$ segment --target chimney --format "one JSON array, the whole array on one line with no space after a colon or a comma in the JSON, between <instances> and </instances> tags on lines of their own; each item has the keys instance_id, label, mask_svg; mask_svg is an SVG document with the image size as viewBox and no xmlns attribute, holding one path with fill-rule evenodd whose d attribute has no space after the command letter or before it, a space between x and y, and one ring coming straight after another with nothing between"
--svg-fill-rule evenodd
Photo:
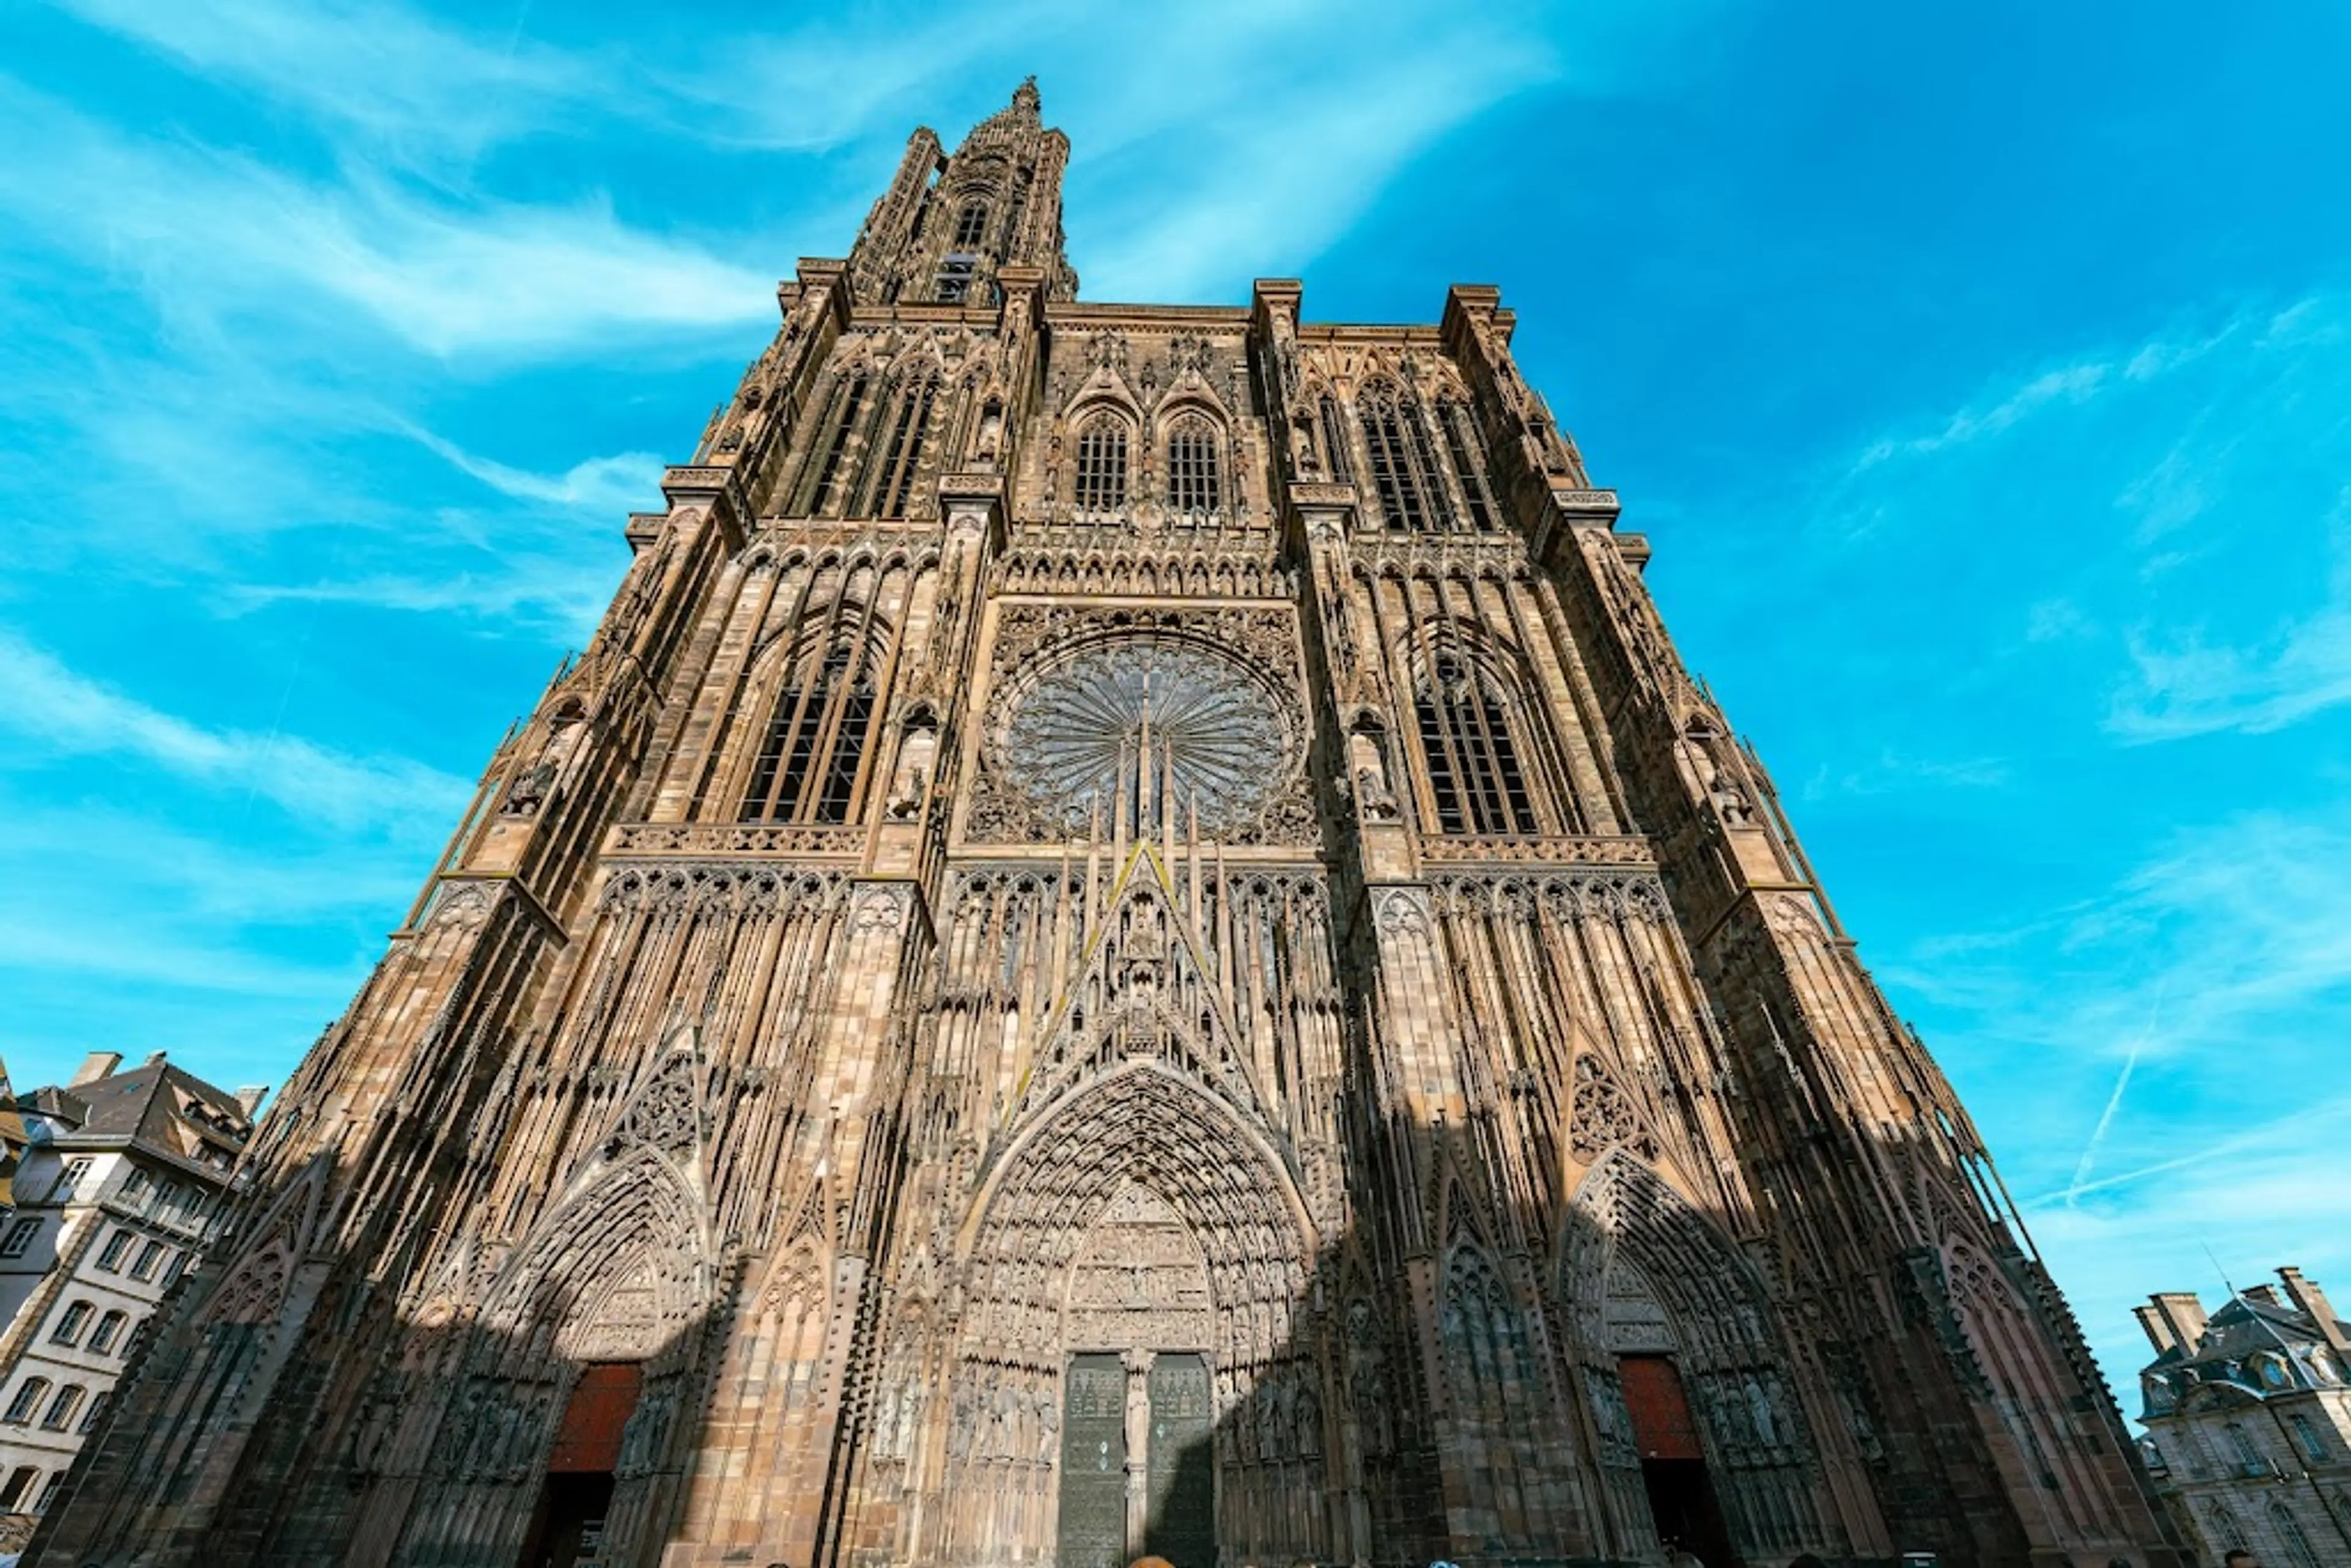
<instances>
[{"instance_id":1,"label":"chimney","mask_svg":"<svg viewBox=\"0 0 2351 1568\"><path fill-rule=\"evenodd\" d=\"M2189 1291L2156 1293L2149 1298L2153 1307L2163 1318L2185 1354L2192 1355L2200 1343L2208 1318L2198 1294Z\"/></svg>"},{"instance_id":2,"label":"chimney","mask_svg":"<svg viewBox=\"0 0 2351 1568\"><path fill-rule=\"evenodd\" d=\"M2266 1308L2280 1309L2285 1304L2279 1298L2276 1287L2264 1283L2245 1288L2241 1294L2246 1299Z\"/></svg>"},{"instance_id":3,"label":"chimney","mask_svg":"<svg viewBox=\"0 0 2351 1568\"><path fill-rule=\"evenodd\" d=\"M247 1119L253 1119L269 1091L269 1086L266 1084L241 1086L236 1092L235 1097Z\"/></svg>"},{"instance_id":4,"label":"chimney","mask_svg":"<svg viewBox=\"0 0 2351 1568\"><path fill-rule=\"evenodd\" d=\"M2133 1308L2134 1314L2158 1356L2174 1348L2177 1343L2168 1326L2157 1308L2153 1304Z\"/></svg>"},{"instance_id":5,"label":"chimney","mask_svg":"<svg viewBox=\"0 0 2351 1568\"><path fill-rule=\"evenodd\" d=\"M159 1066L166 1062L167 1051L158 1051L150 1054L142 1063L142 1069Z\"/></svg>"},{"instance_id":6,"label":"chimney","mask_svg":"<svg viewBox=\"0 0 2351 1568\"><path fill-rule=\"evenodd\" d=\"M78 1087L104 1078L112 1074L122 1060L121 1053L111 1051L93 1051L89 1053L68 1083L68 1087Z\"/></svg>"},{"instance_id":7,"label":"chimney","mask_svg":"<svg viewBox=\"0 0 2351 1568\"><path fill-rule=\"evenodd\" d=\"M2351 1352L2351 1345L2323 1290L2314 1281L2307 1280L2297 1267L2283 1267L2276 1270L2288 1296L2298 1309L2311 1316L2317 1330L2330 1348L2339 1355Z\"/></svg>"}]
</instances>

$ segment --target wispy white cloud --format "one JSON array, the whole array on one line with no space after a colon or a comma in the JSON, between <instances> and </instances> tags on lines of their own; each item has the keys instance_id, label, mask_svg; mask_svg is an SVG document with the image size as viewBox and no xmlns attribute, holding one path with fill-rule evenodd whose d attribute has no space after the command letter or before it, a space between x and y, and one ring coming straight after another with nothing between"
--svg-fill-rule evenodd
<instances>
[{"instance_id":1,"label":"wispy white cloud","mask_svg":"<svg viewBox=\"0 0 2351 1568\"><path fill-rule=\"evenodd\" d=\"M2011 768L2005 759L1995 757L1938 758L1908 755L1888 746L1872 761L1834 770L1824 763L1805 784L1802 792L1806 800L1818 800L1834 795L1860 797L1923 789L2001 788L2011 782Z\"/></svg>"},{"instance_id":2,"label":"wispy white cloud","mask_svg":"<svg viewBox=\"0 0 2351 1568\"><path fill-rule=\"evenodd\" d=\"M597 113L630 100L595 63L533 42L513 28L503 37L468 35L404 5L335 0L179 0L160 6L133 0L51 0L88 24L118 34L170 59L190 72L244 89L353 130L392 154L475 153L496 141L560 126L569 116Z\"/></svg>"},{"instance_id":3,"label":"wispy white cloud","mask_svg":"<svg viewBox=\"0 0 2351 1568\"><path fill-rule=\"evenodd\" d=\"M1949 448L1998 435L2050 406L2085 402L2108 382L2114 368L2106 362L2088 361L2041 372L1987 406L1965 408L1951 415L1940 432L1902 439L1882 439L1867 446L1855 463L1856 472L1868 469L1897 457L1931 455Z\"/></svg>"},{"instance_id":4,"label":"wispy white cloud","mask_svg":"<svg viewBox=\"0 0 2351 1568\"><path fill-rule=\"evenodd\" d=\"M660 505L658 482L664 464L658 455L636 452L584 459L559 476L540 474L476 455L427 430L411 426L411 437L457 469L507 497L563 509L596 512L608 520L624 512Z\"/></svg>"},{"instance_id":5,"label":"wispy white cloud","mask_svg":"<svg viewBox=\"0 0 2351 1568\"><path fill-rule=\"evenodd\" d=\"M57 754L118 754L138 759L190 781L240 790L345 828L444 821L463 805L470 788L465 781L405 758L355 758L290 736L206 727L154 708L105 684L84 676L18 636L0 631L0 725Z\"/></svg>"},{"instance_id":6,"label":"wispy white cloud","mask_svg":"<svg viewBox=\"0 0 2351 1568\"><path fill-rule=\"evenodd\" d=\"M687 244L626 225L601 199L529 204L440 197L383 175L355 169L335 183L308 181L239 154L126 137L24 89L0 88L0 133L46 151L43 159L0 161L0 210L145 288L166 319L208 331L223 322L301 328L310 341L333 335L321 311L355 310L412 348L432 354L551 355L611 346L614 333L718 329L754 321L774 308L767 276L723 262Z\"/></svg>"}]
</instances>

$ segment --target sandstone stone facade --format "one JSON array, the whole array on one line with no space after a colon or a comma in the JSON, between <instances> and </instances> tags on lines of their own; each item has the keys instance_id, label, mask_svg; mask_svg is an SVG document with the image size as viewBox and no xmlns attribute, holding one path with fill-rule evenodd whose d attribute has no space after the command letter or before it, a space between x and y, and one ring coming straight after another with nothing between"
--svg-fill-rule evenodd
<instances>
[{"instance_id":1,"label":"sandstone stone facade","mask_svg":"<svg viewBox=\"0 0 2351 1568\"><path fill-rule=\"evenodd\" d=\"M442 863L367 988L312 1051L258 1140L231 1237L186 1287L35 1548L40 1564L1014 1564L1468 1563L1656 1563L1674 1533L1708 1560L2170 1564L2172 1539L2062 1300L2011 1222L1981 1145L1938 1068L1886 1009L1816 885L1765 772L1679 661L1641 580L1647 549L1515 367L1496 290L1456 287L1433 326L1310 323L1295 282L1263 281L1246 308L1085 304L1061 252L1060 177L1069 150L1027 87L952 154L921 131L845 261L803 261L772 342L630 538L638 554L597 636L496 754Z\"/></svg>"}]
</instances>

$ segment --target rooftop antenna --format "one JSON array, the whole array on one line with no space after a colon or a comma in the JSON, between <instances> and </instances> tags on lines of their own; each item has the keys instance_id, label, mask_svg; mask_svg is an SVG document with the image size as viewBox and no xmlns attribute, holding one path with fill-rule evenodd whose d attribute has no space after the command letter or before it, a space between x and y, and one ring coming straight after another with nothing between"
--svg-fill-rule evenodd
<instances>
[{"instance_id":1,"label":"rooftop antenna","mask_svg":"<svg viewBox=\"0 0 2351 1568\"><path fill-rule=\"evenodd\" d=\"M2219 1275L2222 1280L2231 1300L2238 1299L2239 1293L2208 1243L2200 1243L2202 1249Z\"/></svg>"}]
</instances>

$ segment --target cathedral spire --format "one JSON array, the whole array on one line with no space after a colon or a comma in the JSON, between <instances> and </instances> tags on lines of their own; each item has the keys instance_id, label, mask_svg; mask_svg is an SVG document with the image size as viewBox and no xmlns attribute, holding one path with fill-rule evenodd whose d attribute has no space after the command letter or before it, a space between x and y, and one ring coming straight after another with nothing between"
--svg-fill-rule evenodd
<instances>
[{"instance_id":1,"label":"cathedral spire","mask_svg":"<svg viewBox=\"0 0 2351 1568\"><path fill-rule=\"evenodd\" d=\"M1049 298L1074 298L1077 278L1063 256L1060 183L1070 149L1066 135L1042 124L1040 96L1032 75L1017 87L1008 106L975 125L952 154L943 154L938 136L925 127L914 133L891 187L875 204L851 256L852 282L861 304L986 303L994 297L997 276L1007 267L1038 267L1044 273Z\"/></svg>"}]
</instances>

